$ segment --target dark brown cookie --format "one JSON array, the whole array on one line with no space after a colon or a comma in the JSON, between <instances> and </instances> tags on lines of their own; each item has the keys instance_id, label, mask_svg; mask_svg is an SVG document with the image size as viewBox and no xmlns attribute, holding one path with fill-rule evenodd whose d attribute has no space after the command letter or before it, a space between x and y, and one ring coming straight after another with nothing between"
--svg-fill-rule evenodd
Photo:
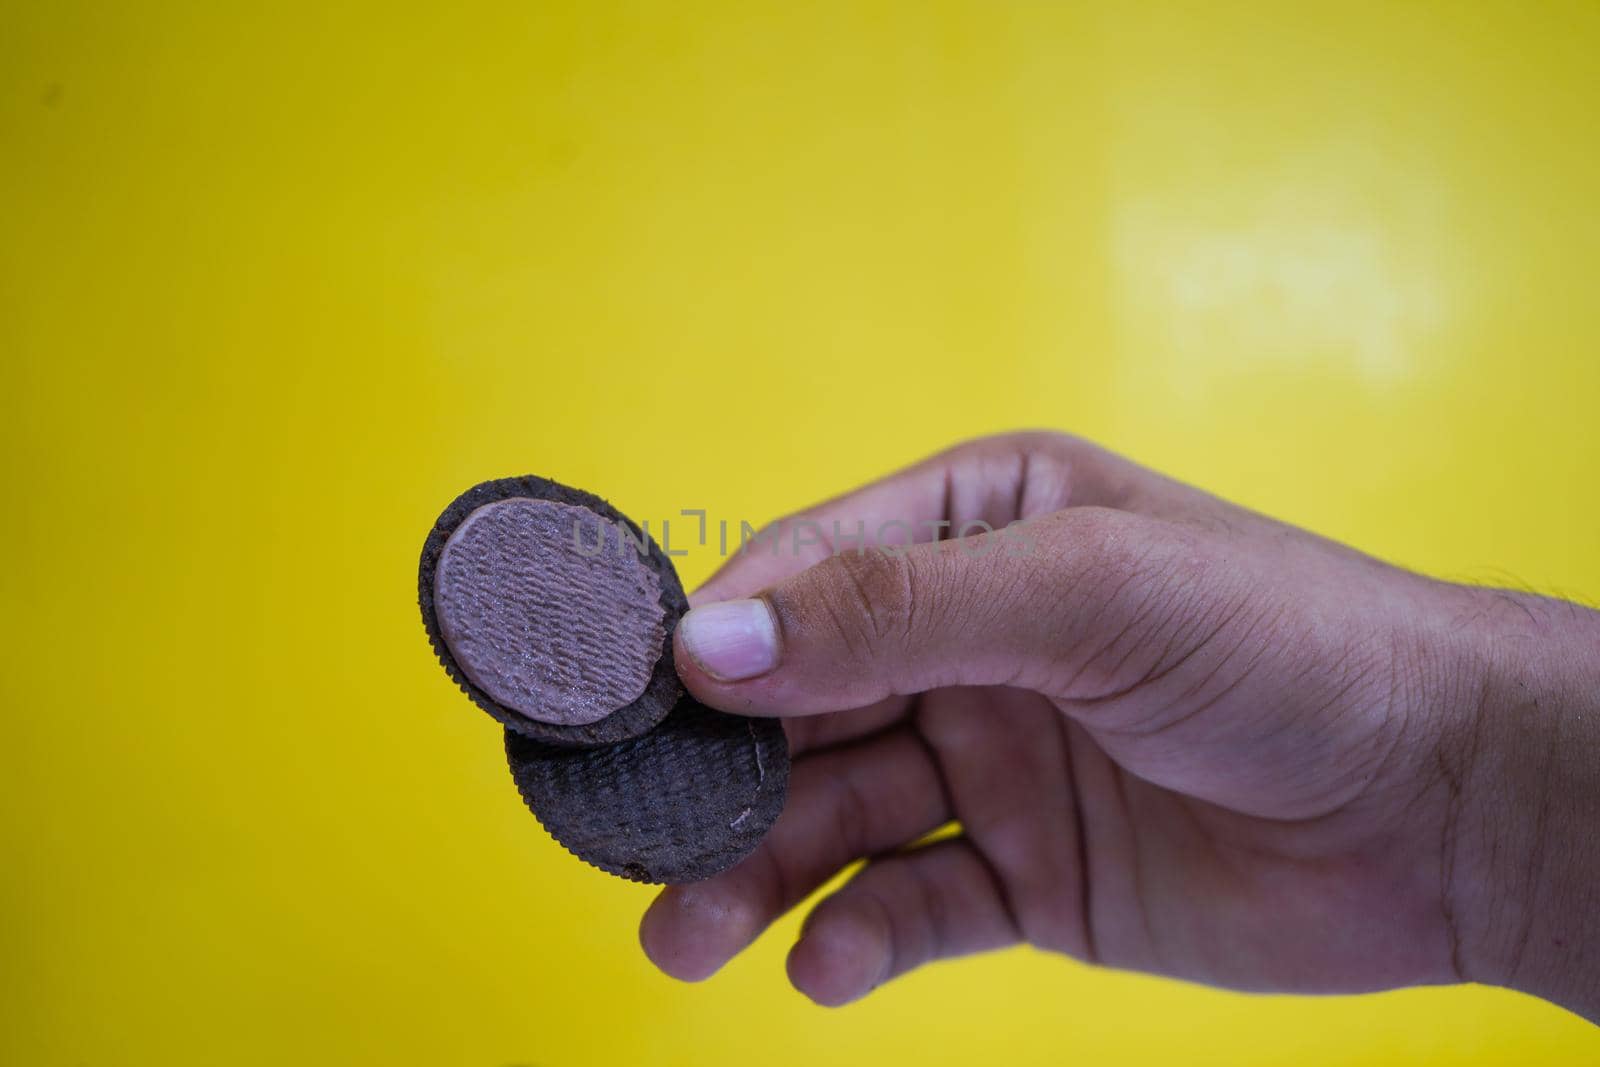
<instances>
[{"instance_id":1,"label":"dark brown cookie","mask_svg":"<svg viewBox=\"0 0 1600 1067\"><path fill-rule=\"evenodd\" d=\"M607 745L642 735L661 722L683 694L673 662L671 634L688 605L671 560L626 517L597 496L534 476L487 481L463 493L442 513L425 541L419 565L419 603L430 642L444 669L473 701L513 732L554 745L578 748Z\"/></svg>"},{"instance_id":2,"label":"dark brown cookie","mask_svg":"<svg viewBox=\"0 0 1600 1067\"><path fill-rule=\"evenodd\" d=\"M732 716L712 710L685 696L663 723L646 735L602 748L578 750L550 745L508 730L504 739L511 773L526 804L553 838L583 861L622 878L649 883L678 883L701 880L734 865L754 848L780 814L786 794L789 766L786 737L778 720Z\"/></svg>"}]
</instances>

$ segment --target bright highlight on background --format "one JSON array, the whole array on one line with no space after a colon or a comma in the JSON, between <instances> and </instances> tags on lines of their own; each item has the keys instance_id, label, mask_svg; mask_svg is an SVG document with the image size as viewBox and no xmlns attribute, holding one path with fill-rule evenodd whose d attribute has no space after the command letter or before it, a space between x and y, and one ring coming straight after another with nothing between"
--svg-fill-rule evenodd
<instances>
[{"instance_id":1,"label":"bright highlight on background","mask_svg":"<svg viewBox=\"0 0 1600 1067\"><path fill-rule=\"evenodd\" d=\"M1248 504L1434 573L1600 597L1600 357L1600 146L1600 9L1591 4L1029 4L399 5L31 4L0 13L0 358L5 743L0 788L1 1059L8 1063L769 1064L880 1063L1567 1064L1600 1056L1597 1032L1558 1010L1509 993L1465 988L1326 1000L1250 998L1102 971L1023 951L928 969L841 1013L812 1008L782 978L791 920L706 986L680 987L653 973L635 947L635 923L650 893L583 868L542 835L511 789L494 729L432 664L413 603L416 552L434 515L459 489L487 477L536 471L598 492L643 518L699 507L735 520L768 518L974 433L1033 425L1070 429ZM713 556L682 561L689 585L708 575Z\"/></svg>"}]
</instances>

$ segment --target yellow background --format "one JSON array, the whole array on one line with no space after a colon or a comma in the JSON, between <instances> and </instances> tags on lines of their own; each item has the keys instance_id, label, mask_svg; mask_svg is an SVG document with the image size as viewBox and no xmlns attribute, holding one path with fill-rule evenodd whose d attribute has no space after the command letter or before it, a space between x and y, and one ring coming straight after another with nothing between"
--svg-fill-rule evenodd
<instances>
[{"instance_id":1,"label":"yellow background","mask_svg":"<svg viewBox=\"0 0 1600 1067\"><path fill-rule=\"evenodd\" d=\"M531 470L600 492L640 519L700 506L733 520L769 518L970 434L1035 424L1070 429L1244 502L1430 572L1592 596L1600 593L1599 396L1599 7L1593 4L648 4L23 4L0 14L0 449L5 738L0 747L0 1060L9 1063L755 1064L904 1063L1568 1063L1600 1056L1596 1032L1558 1010L1510 993L1466 988L1328 1000L1243 997L1091 969L1024 951L932 968L831 1014L790 992L781 971L792 919L707 986L679 986L655 974L635 948L635 920L651 894L576 864L543 836L507 781L495 726L457 694L429 656L414 605L415 554L438 509L473 481ZM699 551L681 563L692 584L716 562Z\"/></svg>"}]
</instances>

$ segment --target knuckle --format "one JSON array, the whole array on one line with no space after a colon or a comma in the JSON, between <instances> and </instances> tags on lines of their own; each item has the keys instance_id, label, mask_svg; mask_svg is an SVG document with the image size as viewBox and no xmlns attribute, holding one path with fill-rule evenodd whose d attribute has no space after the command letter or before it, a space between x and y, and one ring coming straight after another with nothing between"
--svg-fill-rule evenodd
<instances>
[{"instance_id":1,"label":"knuckle","mask_svg":"<svg viewBox=\"0 0 1600 1067\"><path fill-rule=\"evenodd\" d=\"M1106 473L1114 464L1112 455L1087 439L1059 431L1030 430L977 439L962 446L966 457L987 472L993 482L1011 482L1010 518L1027 518L1054 512L1085 496L1105 497L1109 488Z\"/></svg>"},{"instance_id":2,"label":"knuckle","mask_svg":"<svg viewBox=\"0 0 1600 1067\"><path fill-rule=\"evenodd\" d=\"M1084 438L1066 432L1049 430L1021 431L1009 436L1009 441L1016 450L1028 452L1041 457L1069 463L1079 459L1097 448Z\"/></svg>"},{"instance_id":3,"label":"knuckle","mask_svg":"<svg viewBox=\"0 0 1600 1067\"><path fill-rule=\"evenodd\" d=\"M1070 572L1086 577L1101 575L1124 575L1149 561L1151 546L1157 535L1149 522L1141 517L1115 509L1099 507L1078 507L1057 512L1040 521L1036 529L1037 538L1046 556Z\"/></svg>"},{"instance_id":4,"label":"knuckle","mask_svg":"<svg viewBox=\"0 0 1600 1067\"><path fill-rule=\"evenodd\" d=\"M833 557L826 563L825 589L833 608L833 613L847 643L863 643L873 646L905 639L909 634L915 618L915 597L912 564L907 554L876 550L859 553L848 553Z\"/></svg>"},{"instance_id":5,"label":"knuckle","mask_svg":"<svg viewBox=\"0 0 1600 1067\"><path fill-rule=\"evenodd\" d=\"M1089 609L1102 626L1115 619L1135 614L1153 591L1169 584L1184 555L1173 542L1171 532L1142 517L1111 509L1087 507L1072 509L1051 517L1037 533L1049 570L1048 582L1062 595Z\"/></svg>"},{"instance_id":6,"label":"knuckle","mask_svg":"<svg viewBox=\"0 0 1600 1067\"><path fill-rule=\"evenodd\" d=\"M1018 430L1007 432L973 437L958 443L949 450L953 453L1012 454L1026 453L1064 459L1078 457L1095 447L1085 439L1065 432L1053 430Z\"/></svg>"}]
</instances>

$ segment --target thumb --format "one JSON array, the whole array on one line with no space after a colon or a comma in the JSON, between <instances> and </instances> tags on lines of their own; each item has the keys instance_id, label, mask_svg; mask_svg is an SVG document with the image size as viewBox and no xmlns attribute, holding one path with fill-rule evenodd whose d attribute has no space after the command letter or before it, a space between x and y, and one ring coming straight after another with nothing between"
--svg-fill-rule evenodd
<instances>
[{"instance_id":1,"label":"thumb","mask_svg":"<svg viewBox=\"0 0 1600 1067\"><path fill-rule=\"evenodd\" d=\"M945 686L1002 684L1025 687L1064 698L1087 677L1092 686L1092 663L1112 641L1123 646L1162 613L1139 610L1157 584L1171 592L1171 570L1163 565L1157 524L1126 512L1077 507L1018 526L970 537L905 547L841 551L753 597L697 606L683 617L674 637L679 674L696 699L722 710L748 714L803 715L859 707L887 698Z\"/></svg>"}]
</instances>

